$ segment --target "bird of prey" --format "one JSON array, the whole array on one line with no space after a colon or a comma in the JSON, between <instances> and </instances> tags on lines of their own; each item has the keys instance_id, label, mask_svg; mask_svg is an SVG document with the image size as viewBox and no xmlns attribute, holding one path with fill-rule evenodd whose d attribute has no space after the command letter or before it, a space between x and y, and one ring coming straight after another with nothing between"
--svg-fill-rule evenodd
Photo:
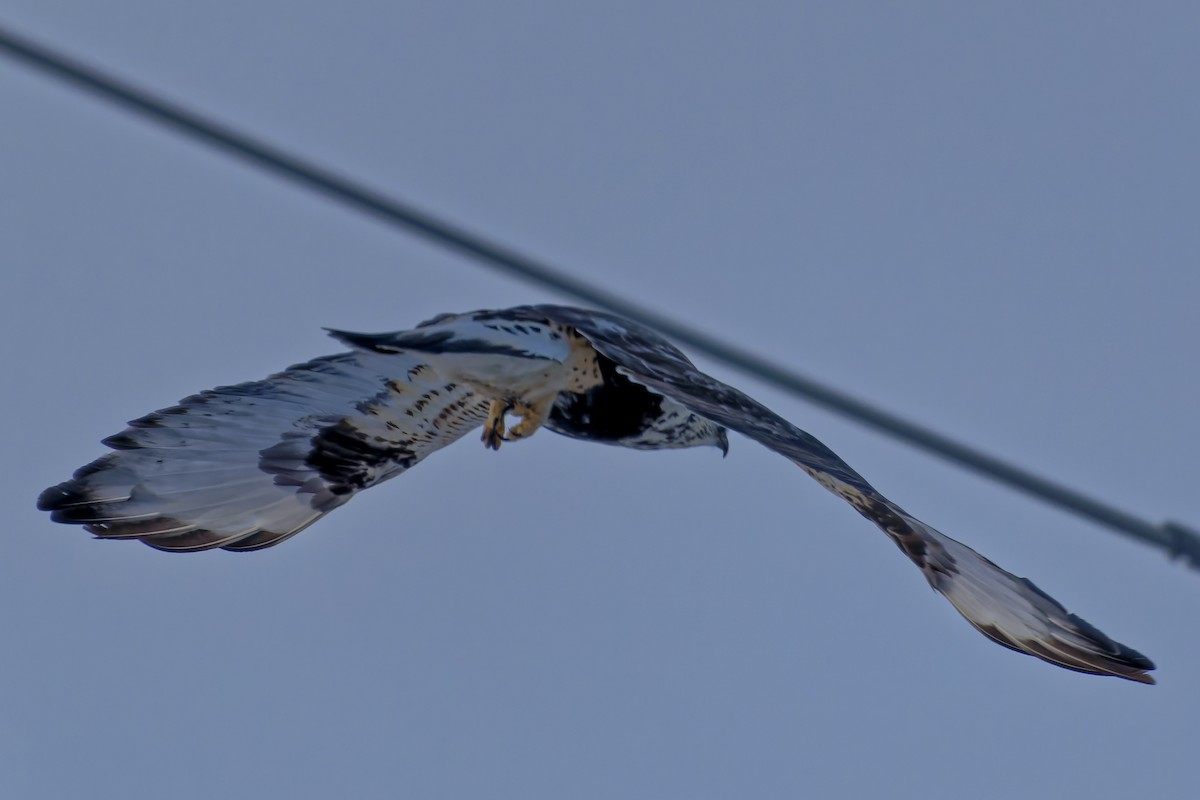
<instances>
[{"instance_id":1,"label":"bird of prey","mask_svg":"<svg viewBox=\"0 0 1200 800\"><path fill-rule=\"evenodd\" d=\"M1071 670L1153 684L1151 660L1103 634L1028 581L1002 569L967 546L938 532L885 497L824 444L741 392L699 371L683 353L650 329L612 314L560 306L535 305L438 316L408 331L374 334L329 331L353 350L296 365L264 380L211 389L130 422L127 429L103 441L112 451L76 471L72 479L43 491L37 504L58 522L82 525L100 539L137 539L162 551L259 550L289 538L367 488L400 474L434 452L482 426L484 446L494 449L544 428L569 437L647 450L713 445L727 452L729 428L781 454L878 526L975 628L996 643Z\"/></svg>"}]
</instances>

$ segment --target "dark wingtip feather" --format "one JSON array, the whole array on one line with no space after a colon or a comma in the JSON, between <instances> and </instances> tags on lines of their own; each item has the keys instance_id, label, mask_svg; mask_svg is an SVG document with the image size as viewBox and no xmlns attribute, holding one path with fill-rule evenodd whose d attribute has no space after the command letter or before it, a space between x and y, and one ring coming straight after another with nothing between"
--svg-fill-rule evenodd
<instances>
[{"instance_id":1,"label":"dark wingtip feather","mask_svg":"<svg viewBox=\"0 0 1200 800\"><path fill-rule=\"evenodd\" d=\"M105 497L97 494L97 487L93 477L114 469L114 465L110 454L99 458L77 469L69 480L47 488L37 498L37 508L42 511L65 512L72 508L123 500L126 496L114 497ZM59 519L55 516L56 521L72 521L68 519Z\"/></svg>"},{"instance_id":2,"label":"dark wingtip feather","mask_svg":"<svg viewBox=\"0 0 1200 800\"><path fill-rule=\"evenodd\" d=\"M372 334L348 331L325 327L324 330L332 337L346 345L363 351L384 353L393 352L397 349L394 345L389 345L388 339L391 337L387 334Z\"/></svg>"},{"instance_id":3,"label":"dark wingtip feather","mask_svg":"<svg viewBox=\"0 0 1200 800\"><path fill-rule=\"evenodd\" d=\"M1068 616L1078 627L1077 633L1087 634L1092 648L1085 648L1070 644L1061 639L1041 641L1033 639L1014 639L995 626L971 622L974 627L994 642L1012 650L1036 657L1060 667L1077 672L1096 675L1116 677L1149 685L1156 685L1156 678L1146 673L1156 668L1153 662L1138 651L1113 640L1074 614Z\"/></svg>"},{"instance_id":4,"label":"dark wingtip feather","mask_svg":"<svg viewBox=\"0 0 1200 800\"><path fill-rule=\"evenodd\" d=\"M232 536L228 534L223 534L204 529L196 529L183 534L164 536L146 536L138 539L143 543L157 550L165 552L195 552L217 548L231 540Z\"/></svg>"},{"instance_id":5,"label":"dark wingtip feather","mask_svg":"<svg viewBox=\"0 0 1200 800\"><path fill-rule=\"evenodd\" d=\"M361 338L363 334L358 334L353 332L327 327L321 328L331 337L343 343L356 346L355 340Z\"/></svg>"},{"instance_id":6,"label":"dark wingtip feather","mask_svg":"<svg viewBox=\"0 0 1200 800\"><path fill-rule=\"evenodd\" d=\"M37 498L37 508L42 511L56 512L65 507L87 502L86 496L76 481L67 481L45 489Z\"/></svg>"}]
</instances>

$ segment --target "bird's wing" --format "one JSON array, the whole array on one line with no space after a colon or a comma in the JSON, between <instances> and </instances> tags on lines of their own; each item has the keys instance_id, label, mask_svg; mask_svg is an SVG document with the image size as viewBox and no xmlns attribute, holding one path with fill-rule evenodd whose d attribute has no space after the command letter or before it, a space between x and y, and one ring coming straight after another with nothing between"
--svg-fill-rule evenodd
<instances>
[{"instance_id":1,"label":"bird's wing","mask_svg":"<svg viewBox=\"0 0 1200 800\"><path fill-rule=\"evenodd\" d=\"M1092 674L1112 675L1144 683L1155 683L1146 672L1155 666L1142 654L1113 640L1065 608L1031 582L1007 572L963 544L944 535L909 514L881 494L829 448L745 394L699 371L677 348L647 328L610 315L554 306L527 307L524 313L572 326L629 378L687 407L690 411L736 431L785 456L883 530L920 569L932 587L946 597L975 628L997 643L1066 668Z\"/></svg>"},{"instance_id":2,"label":"bird's wing","mask_svg":"<svg viewBox=\"0 0 1200 800\"><path fill-rule=\"evenodd\" d=\"M38 504L58 522L81 524L100 538L133 538L162 550L189 551L220 547L229 550L253 550L271 546L291 536L350 499L357 492L396 475L483 423L488 402L463 387L446 383L415 354L343 353L299 364L264 380L208 390L131 422L126 430L103 441L113 451L76 471L72 479L43 491Z\"/></svg>"}]
</instances>

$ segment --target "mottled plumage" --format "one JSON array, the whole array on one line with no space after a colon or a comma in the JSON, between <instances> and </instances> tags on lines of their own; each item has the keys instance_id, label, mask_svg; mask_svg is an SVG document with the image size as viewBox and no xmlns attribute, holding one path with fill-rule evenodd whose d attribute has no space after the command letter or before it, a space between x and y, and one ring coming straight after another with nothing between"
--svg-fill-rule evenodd
<instances>
[{"instance_id":1,"label":"mottled plumage","mask_svg":"<svg viewBox=\"0 0 1200 800\"><path fill-rule=\"evenodd\" d=\"M699 371L680 351L648 328L603 312L545 305L441 315L409 331L381 334L330 332L357 350L317 359L261 381L207 391L140 419L104 443L115 450L77 471L71 480L46 490L38 502L58 522L81 524L101 538L136 538L163 550L258 549L279 543L350 499L356 492L399 474L430 454L482 425L487 446L531 435L541 427L572 437L641 449L712 445L727 451L726 427L779 452L878 526L973 626L997 643L1069 669L1151 683L1152 662L1073 615L1027 580L1008 573L963 544L936 531L886 498L822 443L737 390ZM505 415L521 418L506 430Z\"/></svg>"}]
</instances>

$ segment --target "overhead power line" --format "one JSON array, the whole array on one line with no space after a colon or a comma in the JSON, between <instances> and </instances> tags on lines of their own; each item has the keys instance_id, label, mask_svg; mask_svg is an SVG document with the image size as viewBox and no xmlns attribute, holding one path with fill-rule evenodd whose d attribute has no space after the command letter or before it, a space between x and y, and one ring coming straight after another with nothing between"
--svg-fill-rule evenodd
<instances>
[{"instance_id":1,"label":"overhead power line","mask_svg":"<svg viewBox=\"0 0 1200 800\"><path fill-rule=\"evenodd\" d=\"M546 263L520 253L297 156L32 41L0 26L0 49L13 58L225 152L398 226L482 261L496 269L648 325L688 347L750 375L1019 490L1157 548L1200 570L1200 533L1178 522L1155 524L949 438L834 389L598 287L572 277Z\"/></svg>"}]
</instances>

